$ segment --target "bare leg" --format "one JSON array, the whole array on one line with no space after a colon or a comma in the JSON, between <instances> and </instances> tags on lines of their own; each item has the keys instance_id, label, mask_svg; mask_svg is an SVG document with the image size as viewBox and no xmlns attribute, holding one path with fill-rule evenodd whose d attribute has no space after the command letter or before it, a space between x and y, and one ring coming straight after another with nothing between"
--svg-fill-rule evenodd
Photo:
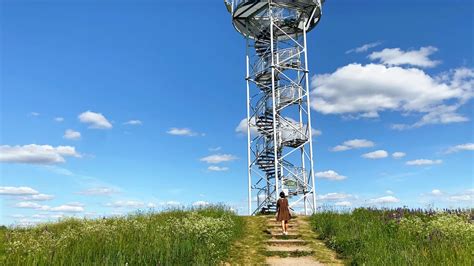
<instances>
[{"instance_id":1,"label":"bare leg","mask_svg":"<svg viewBox=\"0 0 474 266\"><path fill-rule=\"evenodd\" d=\"M285 231L285 221L283 220L281 221L282 229L283 234Z\"/></svg>"},{"instance_id":2,"label":"bare leg","mask_svg":"<svg viewBox=\"0 0 474 266\"><path fill-rule=\"evenodd\" d=\"M285 231L287 234L288 230L288 225L289 227L288 222L286 219L285 224Z\"/></svg>"}]
</instances>

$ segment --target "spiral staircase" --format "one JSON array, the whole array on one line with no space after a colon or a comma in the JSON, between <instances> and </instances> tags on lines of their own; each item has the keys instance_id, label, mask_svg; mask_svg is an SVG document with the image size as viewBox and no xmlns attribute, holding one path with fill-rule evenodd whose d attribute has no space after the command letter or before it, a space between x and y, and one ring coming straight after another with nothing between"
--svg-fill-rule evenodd
<instances>
[{"instance_id":1,"label":"spiral staircase","mask_svg":"<svg viewBox=\"0 0 474 266\"><path fill-rule=\"evenodd\" d=\"M308 73L306 62L306 33L317 25L321 16L321 0L225 0L228 11L232 14L232 21L235 29L247 38L247 44L253 51L246 50L252 59L247 61L247 86L249 95L251 89L255 88L256 96L248 96L248 115L247 120L249 127L255 127L257 135L249 137L249 210L253 199L250 191L256 191L257 205L251 213L266 213L276 211L276 202L279 191L285 190L289 197L301 197L293 202L297 203L302 199L305 203L305 212L308 193L313 195L314 203L312 207L315 212L314 181L310 119ZM300 151L300 162L289 155L295 151ZM295 120L289 116L299 112L299 117ZM311 179L314 185L308 184ZM251 178L257 178L256 182Z\"/></svg>"}]
</instances>

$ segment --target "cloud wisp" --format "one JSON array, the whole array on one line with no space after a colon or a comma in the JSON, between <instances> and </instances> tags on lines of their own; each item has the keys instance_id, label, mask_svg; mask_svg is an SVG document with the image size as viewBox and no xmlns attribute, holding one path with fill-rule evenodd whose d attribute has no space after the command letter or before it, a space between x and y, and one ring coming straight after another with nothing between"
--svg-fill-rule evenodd
<instances>
[{"instance_id":1,"label":"cloud wisp","mask_svg":"<svg viewBox=\"0 0 474 266\"><path fill-rule=\"evenodd\" d=\"M375 144L371 141L364 139L351 139L353 140L348 140L339 145L335 146L330 150L336 152L349 150L354 149L364 148L373 147Z\"/></svg>"},{"instance_id":2,"label":"cloud wisp","mask_svg":"<svg viewBox=\"0 0 474 266\"><path fill-rule=\"evenodd\" d=\"M432 165L441 164L443 161L439 159L438 160L424 159L418 159L414 160L411 160L406 162L406 165L415 166L421 166Z\"/></svg>"},{"instance_id":3,"label":"cloud wisp","mask_svg":"<svg viewBox=\"0 0 474 266\"><path fill-rule=\"evenodd\" d=\"M50 145L44 145L30 144L28 145L18 146L14 146L4 145L0 146L0 162L16 163L35 164L53 164L62 163L66 162L65 157L73 157L80 158L81 156L77 151L76 153L75 147L69 146L60 146L54 147Z\"/></svg>"},{"instance_id":4,"label":"cloud wisp","mask_svg":"<svg viewBox=\"0 0 474 266\"><path fill-rule=\"evenodd\" d=\"M211 155L201 158L200 161L205 162L211 164L220 164L218 163L233 161L238 159L239 158L235 156L230 154L213 154L215 155Z\"/></svg>"},{"instance_id":5,"label":"cloud wisp","mask_svg":"<svg viewBox=\"0 0 474 266\"><path fill-rule=\"evenodd\" d=\"M399 203L400 201L401 200L393 196L382 196L384 197L374 198L369 200L369 203L372 204L388 204Z\"/></svg>"},{"instance_id":6,"label":"cloud wisp","mask_svg":"<svg viewBox=\"0 0 474 266\"><path fill-rule=\"evenodd\" d=\"M71 140L79 140L81 137L81 133L77 131L75 131L71 129L67 129L64 134L63 138Z\"/></svg>"},{"instance_id":7,"label":"cloud wisp","mask_svg":"<svg viewBox=\"0 0 474 266\"><path fill-rule=\"evenodd\" d=\"M168 134L178 136L185 136L189 137L200 136L198 135L204 136L204 134L202 134L195 132L188 128L170 128L167 132Z\"/></svg>"},{"instance_id":8,"label":"cloud wisp","mask_svg":"<svg viewBox=\"0 0 474 266\"><path fill-rule=\"evenodd\" d=\"M103 196L107 196L119 193L120 191L117 189L109 187L93 187L95 188L91 188L78 192L77 193L77 194L86 195Z\"/></svg>"},{"instance_id":9,"label":"cloud wisp","mask_svg":"<svg viewBox=\"0 0 474 266\"><path fill-rule=\"evenodd\" d=\"M446 153L455 153L463 151L474 151L474 143L464 143L466 144L461 144L453 146L447 149Z\"/></svg>"},{"instance_id":10,"label":"cloud wisp","mask_svg":"<svg viewBox=\"0 0 474 266\"><path fill-rule=\"evenodd\" d=\"M347 177L343 175L338 174L336 171L332 170L326 170L328 171L324 171L315 173L315 176L321 179L326 179L334 181L338 181L346 179Z\"/></svg>"},{"instance_id":11,"label":"cloud wisp","mask_svg":"<svg viewBox=\"0 0 474 266\"><path fill-rule=\"evenodd\" d=\"M20 196L31 195L35 195L40 193L36 190L30 187L25 187L23 186L19 187L1 186L0 189L0 195Z\"/></svg>"},{"instance_id":12,"label":"cloud wisp","mask_svg":"<svg viewBox=\"0 0 474 266\"><path fill-rule=\"evenodd\" d=\"M379 159L388 157L388 152L384 150L379 150L375 151L363 154L362 156L363 158L372 159Z\"/></svg>"},{"instance_id":13,"label":"cloud wisp","mask_svg":"<svg viewBox=\"0 0 474 266\"><path fill-rule=\"evenodd\" d=\"M368 43L358 47L348 50L345 52L346 54L355 53L361 53L366 52L371 49L376 47L382 44L382 42L380 41L375 41L377 42Z\"/></svg>"},{"instance_id":14,"label":"cloud wisp","mask_svg":"<svg viewBox=\"0 0 474 266\"><path fill-rule=\"evenodd\" d=\"M213 166L209 166L208 169L210 171L220 172L224 171L228 171L230 169L227 167L223 167L212 165Z\"/></svg>"},{"instance_id":15,"label":"cloud wisp","mask_svg":"<svg viewBox=\"0 0 474 266\"><path fill-rule=\"evenodd\" d=\"M139 126L143 124L144 123L140 120L129 120L129 121L122 123L125 125Z\"/></svg>"},{"instance_id":16,"label":"cloud wisp","mask_svg":"<svg viewBox=\"0 0 474 266\"><path fill-rule=\"evenodd\" d=\"M398 159L402 158L406 156L406 153L402 152L394 152L393 154L392 152L392 157L396 159Z\"/></svg>"},{"instance_id":17,"label":"cloud wisp","mask_svg":"<svg viewBox=\"0 0 474 266\"><path fill-rule=\"evenodd\" d=\"M386 65L392 66L403 65L410 65L414 66L427 68L436 66L442 62L430 59L429 56L439 50L435 47L429 46L427 47L422 47L418 50L404 51L399 48L387 48L380 51L371 53L368 57L372 60L377 60L382 63Z\"/></svg>"},{"instance_id":18,"label":"cloud wisp","mask_svg":"<svg viewBox=\"0 0 474 266\"><path fill-rule=\"evenodd\" d=\"M78 117L79 121L81 122L89 125L89 128L96 129L110 129L113 127L112 125L103 114L90 111L88 111L81 113Z\"/></svg>"},{"instance_id":19,"label":"cloud wisp","mask_svg":"<svg viewBox=\"0 0 474 266\"><path fill-rule=\"evenodd\" d=\"M82 212L85 210L83 205L81 204L73 203L60 205L55 207L51 207L47 205L43 205L36 202L28 201L23 201L15 204L14 206L17 208L31 209L44 211L59 212L68 212L75 213Z\"/></svg>"}]
</instances>

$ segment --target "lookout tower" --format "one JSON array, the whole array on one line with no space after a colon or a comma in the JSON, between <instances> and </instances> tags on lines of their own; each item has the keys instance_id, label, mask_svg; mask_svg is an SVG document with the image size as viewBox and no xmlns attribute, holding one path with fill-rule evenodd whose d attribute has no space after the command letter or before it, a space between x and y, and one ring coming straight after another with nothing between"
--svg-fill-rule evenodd
<instances>
[{"instance_id":1,"label":"lookout tower","mask_svg":"<svg viewBox=\"0 0 474 266\"><path fill-rule=\"evenodd\" d=\"M313 161L312 134L309 93L309 81L307 57L307 33L317 25L322 15L322 7L321 0L224 0L231 17L234 28L246 38L247 129L248 141L248 203L249 215L276 211L276 202L282 190L287 194L291 207L303 208L306 214L316 211L316 200Z\"/></svg>"}]
</instances>

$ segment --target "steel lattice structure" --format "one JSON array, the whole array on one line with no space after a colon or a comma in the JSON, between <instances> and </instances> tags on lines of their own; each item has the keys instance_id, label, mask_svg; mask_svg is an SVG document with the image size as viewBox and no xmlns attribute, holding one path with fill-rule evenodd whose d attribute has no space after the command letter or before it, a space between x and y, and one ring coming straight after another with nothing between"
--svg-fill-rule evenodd
<instances>
[{"instance_id":1,"label":"steel lattice structure","mask_svg":"<svg viewBox=\"0 0 474 266\"><path fill-rule=\"evenodd\" d=\"M280 191L285 191L290 200L290 207L302 203L305 213L316 211L316 199L313 160L312 134L309 93L309 82L306 35L319 22L322 12L321 0L224 0L231 15L234 28L246 38L246 58L248 161L248 201L249 215L259 212L271 212L276 210L276 203ZM256 206L252 209L252 201L256 201Z\"/></svg>"}]
</instances>

